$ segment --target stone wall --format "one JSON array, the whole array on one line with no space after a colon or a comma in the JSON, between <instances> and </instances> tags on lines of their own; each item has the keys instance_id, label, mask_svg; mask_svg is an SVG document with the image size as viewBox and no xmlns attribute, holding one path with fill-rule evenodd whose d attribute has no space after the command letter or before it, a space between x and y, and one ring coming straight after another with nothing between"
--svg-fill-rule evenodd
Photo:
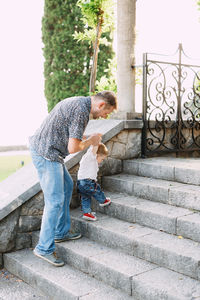
<instances>
[{"instance_id":1,"label":"stone wall","mask_svg":"<svg viewBox=\"0 0 200 300\"><path fill-rule=\"evenodd\" d=\"M31 246L31 232L40 229L41 221L43 210L44 204L43 197L43 193L39 192L38 194L31 198L31 199L11 213L0 222L0 252L3 253L8 252L14 250L19 250Z\"/></svg>"},{"instance_id":2,"label":"stone wall","mask_svg":"<svg viewBox=\"0 0 200 300\"><path fill-rule=\"evenodd\" d=\"M108 146L109 152L109 156L114 159L116 158L119 159L127 159L139 157L141 153L141 129L125 129L106 143L107 148Z\"/></svg>"}]
</instances>

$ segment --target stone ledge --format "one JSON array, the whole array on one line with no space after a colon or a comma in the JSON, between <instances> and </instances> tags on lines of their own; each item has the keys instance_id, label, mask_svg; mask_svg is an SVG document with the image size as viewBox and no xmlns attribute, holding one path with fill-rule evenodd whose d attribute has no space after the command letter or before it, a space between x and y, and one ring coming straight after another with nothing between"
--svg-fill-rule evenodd
<instances>
[{"instance_id":1,"label":"stone ledge","mask_svg":"<svg viewBox=\"0 0 200 300\"><path fill-rule=\"evenodd\" d=\"M143 127L143 123L142 119L136 119L134 120L128 120L124 121L124 128L127 129L142 129Z\"/></svg>"},{"instance_id":2,"label":"stone ledge","mask_svg":"<svg viewBox=\"0 0 200 300\"><path fill-rule=\"evenodd\" d=\"M32 163L30 163L19 170L10 176L0 183L0 220L4 219L7 216L13 211L19 207L28 200L32 197L36 195L41 189L37 176L37 172L34 167ZM85 135L89 135L93 133L99 132L103 134L102 140L104 143L120 132L124 129L124 120L110 120L90 120L86 129ZM85 151L83 151L68 156L65 160L65 164L69 170L76 165L80 160Z\"/></svg>"}]
</instances>

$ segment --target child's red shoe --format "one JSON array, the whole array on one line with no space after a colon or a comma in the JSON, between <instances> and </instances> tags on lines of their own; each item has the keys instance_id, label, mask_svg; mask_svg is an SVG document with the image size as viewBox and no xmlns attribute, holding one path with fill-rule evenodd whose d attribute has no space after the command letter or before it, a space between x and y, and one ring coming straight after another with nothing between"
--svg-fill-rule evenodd
<instances>
[{"instance_id":1,"label":"child's red shoe","mask_svg":"<svg viewBox=\"0 0 200 300\"><path fill-rule=\"evenodd\" d=\"M99 206L104 207L110 205L111 201L111 199L110 198L106 198L104 202L104 203L99 204Z\"/></svg>"},{"instance_id":2,"label":"child's red shoe","mask_svg":"<svg viewBox=\"0 0 200 300\"><path fill-rule=\"evenodd\" d=\"M92 221L96 221L97 219L97 218L94 213L90 212L92 213L87 213L83 214L83 217L81 218Z\"/></svg>"}]
</instances>

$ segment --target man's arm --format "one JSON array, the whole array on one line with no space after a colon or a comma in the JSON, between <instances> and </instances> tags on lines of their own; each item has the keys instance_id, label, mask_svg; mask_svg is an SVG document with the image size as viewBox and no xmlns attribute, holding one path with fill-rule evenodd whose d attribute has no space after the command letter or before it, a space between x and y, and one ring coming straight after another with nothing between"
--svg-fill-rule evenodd
<instances>
[{"instance_id":1,"label":"man's arm","mask_svg":"<svg viewBox=\"0 0 200 300\"><path fill-rule=\"evenodd\" d=\"M70 154L78 152L83 150L87 148L91 145L96 146L101 142L101 138L102 134L98 133L97 134L93 134L86 139L85 140L81 140L74 138L69 138L68 146L68 150Z\"/></svg>"}]
</instances>

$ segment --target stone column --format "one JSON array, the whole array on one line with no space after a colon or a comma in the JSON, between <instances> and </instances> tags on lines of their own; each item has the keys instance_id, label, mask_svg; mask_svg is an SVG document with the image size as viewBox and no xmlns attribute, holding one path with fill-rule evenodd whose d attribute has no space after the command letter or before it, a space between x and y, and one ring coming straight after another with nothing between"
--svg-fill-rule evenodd
<instances>
[{"instance_id":1,"label":"stone column","mask_svg":"<svg viewBox=\"0 0 200 300\"><path fill-rule=\"evenodd\" d=\"M117 78L118 112L112 117L119 119L134 119L138 115L135 111L135 72L132 67L135 61L134 53L135 39L136 10L136 0L117 0Z\"/></svg>"}]
</instances>

